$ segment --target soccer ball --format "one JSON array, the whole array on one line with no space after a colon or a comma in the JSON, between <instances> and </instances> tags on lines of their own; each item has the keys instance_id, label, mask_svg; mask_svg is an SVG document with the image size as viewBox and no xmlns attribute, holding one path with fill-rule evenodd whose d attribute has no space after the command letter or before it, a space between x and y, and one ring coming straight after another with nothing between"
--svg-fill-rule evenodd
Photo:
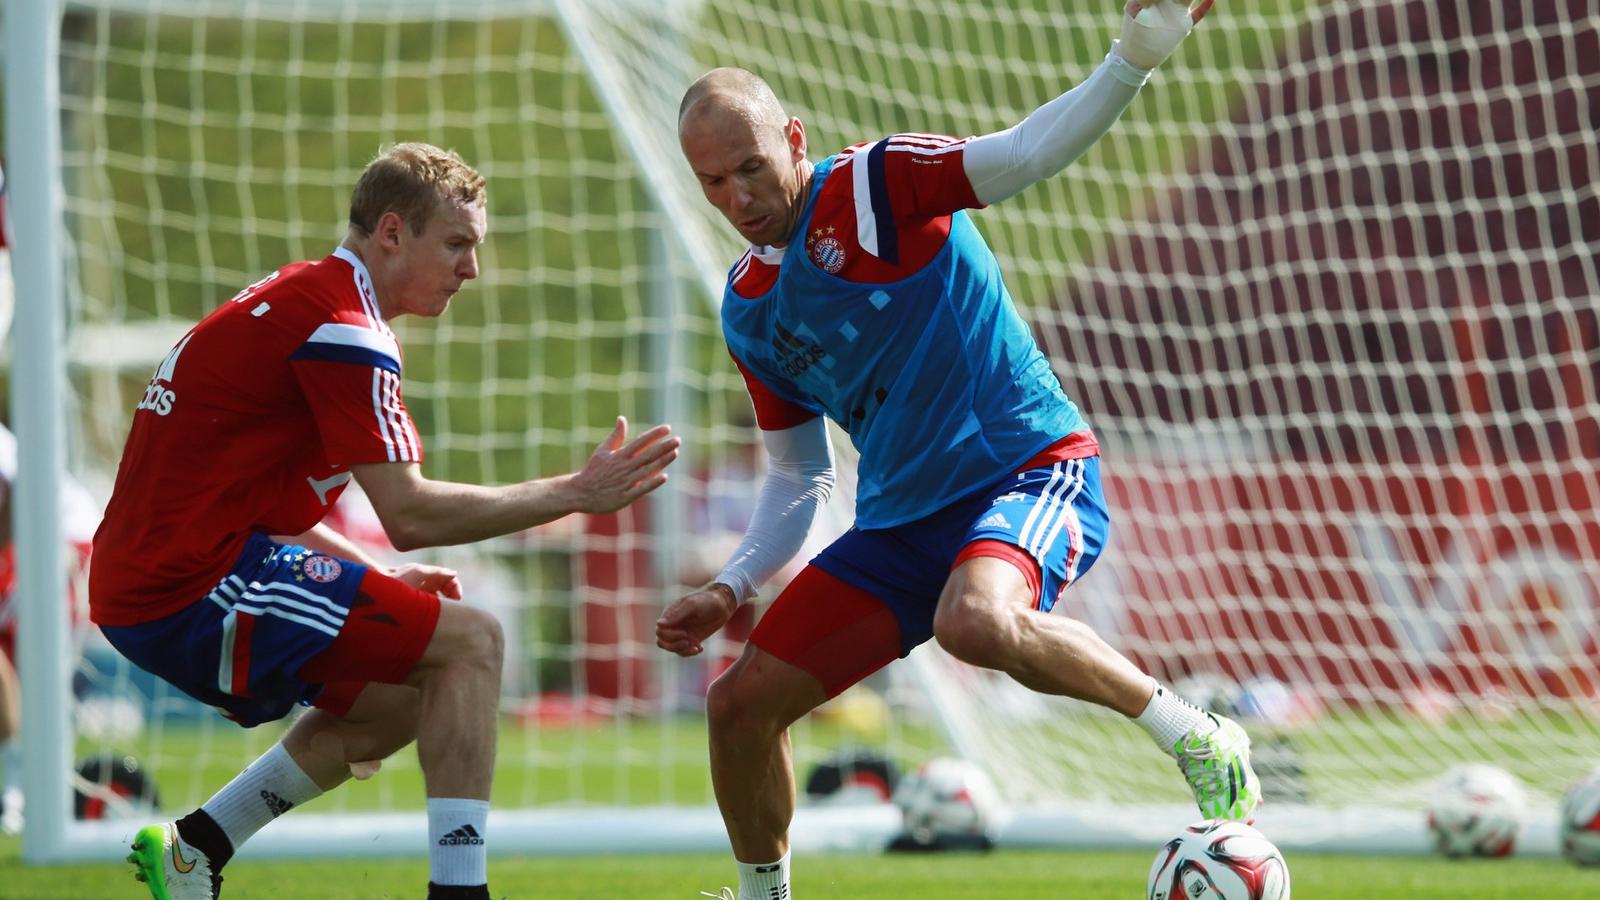
<instances>
[{"instance_id":1,"label":"soccer ball","mask_svg":"<svg viewBox=\"0 0 1600 900\"><path fill-rule=\"evenodd\" d=\"M1589 866L1600 865L1600 769L1596 769L1570 787L1564 796L1561 808L1560 828L1562 853L1569 860L1579 865Z\"/></svg>"},{"instance_id":2,"label":"soccer ball","mask_svg":"<svg viewBox=\"0 0 1600 900\"><path fill-rule=\"evenodd\" d=\"M1213 819L1191 825L1164 845L1156 856L1147 881L1147 900L1289 900L1291 892L1288 868L1278 848L1254 828L1242 822Z\"/></svg>"},{"instance_id":3,"label":"soccer ball","mask_svg":"<svg viewBox=\"0 0 1600 900\"><path fill-rule=\"evenodd\" d=\"M924 764L914 772L902 778L893 793L893 802L902 810L905 833L915 845L922 847L988 847L989 833L1000 808L999 793L985 772L969 762L951 758L936 758Z\"/></svg>"},{"instance_id":4,"label":"soccer ball","mask_svg":"<svg viewBox=\"0 0 1600 900\"><path fill-rule=\"evenodd\" d=\"M1437 851L1448 857L1508 857L1514 848L1525 803L1523 788L1514 776L1500 768L1484 764L1469 764L1451 768L1434 785L1427 813L1427 824Z\"/></svg>"}]
</instances>

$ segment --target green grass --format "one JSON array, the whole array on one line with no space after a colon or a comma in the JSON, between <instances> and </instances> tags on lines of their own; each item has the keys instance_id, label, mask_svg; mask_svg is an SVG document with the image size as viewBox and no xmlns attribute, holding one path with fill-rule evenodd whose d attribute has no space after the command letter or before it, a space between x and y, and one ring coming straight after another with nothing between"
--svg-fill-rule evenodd
<instances>
[{"instance_id":1,"label":"green grass","mask_svg":"<svg viewBox=\"0 0 1600 900\"><path fill-rule=\"evenodd\" d=\"M962 900L982 898L1072 898L1076 900L1129 900L1140 896L1152 854L1133 852L1004 851L985 855L950 854L927 856L836 855L802 857L795 861L795 895L850 900L915 897L919 900ZM1303 900L1514 900L1594 896L1600 891L1600 870L1580 870L1554 858L1455 862L1432 858L1306 855L1289 857L1294 895ZM568 858L492 857L491 882L496 897L605 898L692 900L700 890L715 890L734 878L729 858L723 855L619 856ZM356 860L341 862L238 862L227 869L226 900L317 898L325 900L416 897L427 876L426 861L416 860ZM94 864L32 869L20 864L16 839L0 841L0 891L8 899L138 897L127 866Z\"/></svg>"},{"instance_id":2,"label":"green grass","mask_svg":"<svg viewBox=\"0 0 1600 900\"><path fill-rule=\"evenodd\" d=\"M494 803L502 808L567 805L702 805L711 803L705 723L699 715L654 720L620 719L586 727L528 728L504 718L499 731ZM164 809L181 813L200 804L281 735L282 727L267 725L247 732L219 719L213 723L175 723L135 741L119 742L113 749L134 755L157 784ZM307 805L312 812L421 809L424 791L414 750L407 748L387 760L380 775L366 782L351 782ZM798 723L794 731L799 777L802 785L813 761L840 746L861 742L860 734L814 718ZM940 753L944 742L927 728L901 726L881 744L895 747L904 766ZM77 758L112 749L81 739Z\"/></svg>"}]
</instances>

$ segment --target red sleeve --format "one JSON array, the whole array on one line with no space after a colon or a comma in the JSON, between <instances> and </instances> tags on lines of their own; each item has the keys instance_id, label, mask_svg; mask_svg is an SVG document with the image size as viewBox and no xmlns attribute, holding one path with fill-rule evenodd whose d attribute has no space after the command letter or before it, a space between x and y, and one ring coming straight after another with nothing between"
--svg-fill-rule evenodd
<instances>
[{"instance_id":1,"label":"red sleeve","mask_svg":"<svg viewBox=\"0 0 1600 900\"><path fill-rule=\"evenodd\" d=\"M867 152L870 163L875 152L881 154L881 165L869 163L869 175L883 180L890 206L897 217L934 217L948 215L962 209L982 208L964 169L963 157L966 139L930 134L897 134L884 139Z\"/></svg>"},{"instance_id":2,"label":"red sleeve","mask_svg":"<svg viewBox=\"0 0 1600 900\"><path fill-rule=\"evenodd\" d=\"M781 397L751 372L746 367L737 357L733 357L735 363L743 377L754 407L758 426L763 430L772 431L788 429L815 418L817 414L798 404Z\"/></svg>"},{"instance_id":3,"label":"red sleeve","mask_svg":"<svg viewBox=\"0 0 1600 900\"><path fill-rule=\"evenodd\" d=\"M402 400L399 348L392 335L377 331L364 322L338 321L321 324L291 356L291 365L306 397L311 400L311 409L330 461L342 465L382 462L421 462L423 453L417 431Z\"/></svg>"}]
</instances>

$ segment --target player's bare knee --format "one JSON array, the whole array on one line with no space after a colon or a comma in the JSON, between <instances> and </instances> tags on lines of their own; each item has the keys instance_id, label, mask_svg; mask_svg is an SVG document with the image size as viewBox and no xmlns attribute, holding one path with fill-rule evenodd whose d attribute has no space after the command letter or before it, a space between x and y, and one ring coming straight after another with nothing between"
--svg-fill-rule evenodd
<instances>
[{"instance_id":1,"label":"player's bare knee","mask_svg":"<svg viewBox=\"0 0 1600 900\"><path fill-rule=\"evenodd\" d=\"M762 686L736 666L723 673L709 687L706 700L708 724L713 734L778 734L805 711L793 712L788 708L794 704L781 692Z\"/></svg>"},{"instance_id":2,"label":"player's bare knee","mask_svg":"<svg viewBox=\"0 0 1600 900\"><path fill-rule=\"evenodd\" d=\"M497 673L502 665L505 652L505 639L502 624L492 615L482 610L472 609L476 615L466 653L466 658L477 664L493 668Z\"/></svg>"},{"instance_id":3,"label":"player's bare knee","mask_svg":"<svg viewBox=\"0 0 1600 900\"><path fill-rule=\"evenodd\" d=\"M949 595L939 606L933 622L934 636L940 647L956 658L973 665L998 669L1006 658L1007 636L1012 626L1004 609L999 609L970 594Z\"/></svg>"},{"instance_id":4,"label":"player's bare knee","mask_svg":"<svg viewBox=\"0 0 1600 900\"><path fill-rule=\"evenodd\" d=\"M749 714L749 709L755 699L742 683L735 668L724 672L712 682L707 691L706 700L706 711L709 725L714 731L737 730L751 722L752 718Z\"/></svg>"},{"instance_id":5,"label":"player's bare knee","mask_svg":"<svg viewBox=\"0 0 1600 900\"><path fill-rule=\"evenodd\" d=\"M444 606L433 637L412 679L414 684L418 677L426 677L428 672L446 669L474 668L499 673L504 655L504 633L499 621L483 609L458 605Z\"/></svg>"}]
</instances>

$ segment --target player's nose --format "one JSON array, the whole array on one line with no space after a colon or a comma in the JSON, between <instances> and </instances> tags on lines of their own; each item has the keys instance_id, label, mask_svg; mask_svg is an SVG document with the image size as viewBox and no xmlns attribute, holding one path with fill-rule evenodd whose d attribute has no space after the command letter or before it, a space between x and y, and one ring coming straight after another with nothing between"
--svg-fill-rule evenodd
<instances>
[{"instance_id":1,"label":"player's nose","mask_svg":"<svg viewBox=\"0 0 1600 900\"><path fill-rule=\"evenodd\" d=\"M475 249L470 249L464 254L460 263L457 268L457 275L464 280L475 279L479 274L479 266Z\"/></svg>"}]
</instances>

